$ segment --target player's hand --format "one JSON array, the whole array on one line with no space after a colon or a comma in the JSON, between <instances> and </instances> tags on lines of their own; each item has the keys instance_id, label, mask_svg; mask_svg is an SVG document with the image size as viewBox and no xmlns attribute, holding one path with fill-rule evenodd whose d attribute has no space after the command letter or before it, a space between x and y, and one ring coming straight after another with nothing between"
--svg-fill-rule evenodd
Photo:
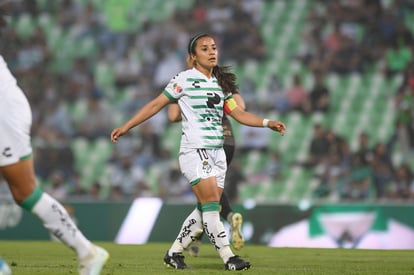
<instances>
[{"instance_id":1,"label":"player's hand","mask_svg":"<svg viewBox=\"0 0 414 275\"><path fill-rule=\"evenodd\" d=\"M120 128L115 128L111 133L111 141L115 143L119 140L117 139L127 133L129 129L128 129L125 127L118 127Z\"/></svg>"},{"instance_id":2,"label":"player's hand","mask_svg":"<svg viewBox=\"0 0 414 275\"><path fill-rule=\"evenodd\" d=\"M285 124L283 122L277 121L269 121L268 125L268 129L269 128L280 133L283 136L285 134L286 128Z\"/></svg>"}]
</instances>

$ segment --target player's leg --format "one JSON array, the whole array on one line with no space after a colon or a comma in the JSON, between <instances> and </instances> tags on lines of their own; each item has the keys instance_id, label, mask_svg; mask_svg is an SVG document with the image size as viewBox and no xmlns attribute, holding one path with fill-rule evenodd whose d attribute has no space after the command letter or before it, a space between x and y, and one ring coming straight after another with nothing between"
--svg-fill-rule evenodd
<instances>
[{"instance_id":1,"label":"player's leg","mask_svg":"<svg viewBox=\"0 0 414 275\"><path fill-rule=\"evenodd\" d=\"M195 186L193 186L194 193L201 204L202 214L204 230L210 241L215 247L223 261L227 270L242 270L250 268L250 263L243 260L234 254L231 250L228 238L225 231L224 226L220 219L218 196L222 192L221 188L216 188L216 192L214 192L214 184L217 187L215 177L210 177L212 178L205 179Z\"/></svg>"},{"instance_id":2,"label":"player's leg","mask_svg":"<svg viewBox=\"0 0 414 275\"><path fill-rule=\"evenodd\" d=\"M228 197L225 192L223 192L220 201L221 208L220 215L224 220L227 220L230 226L231 243L236 250L240 250L244 245L244 240L241 228L242 228L243 216L239 213L234 213L229 201ZM226 156L227 167L229 167L234 155L235 145L229 144L224 144L223 148Z\"/></svg>"},{"instance_id":3,"label":"player's leg","mask_svg":"<svg viewBox=\"0 0 414 275\"><path fill-rule=\"evenodd\" d=\"M104 250L93 245L79 230L70 217L65 209L60 203L36 186L33 164L33 157L27 159L21 160L16 163L1 167L0 170L9 185L11 192L15 201L23 208L39 217L45 227L55 236L70 248L76 251L80 263L80 267L89 268L91 272L85 272L80 274L98 274L109 257L109 254Z\"/></svg>"},{"instance_id":4,"label":"player's leg","mask_svg":"<svg viewBox=\"0 0 414 275\"><path fill-rule=\"evenodd\" d=\"M203 231L202 221L202 217L200 209L197 206L190 214L183 223L179 233L176 239L169 250L167 252L164 257L164 263L176 269L184 269L187 267L184 261L184 257L182 253Z\"/></svg>"},{"instance_id":5,"label":"player's leg","mask_svg":"<svg viewBox=\"0 0 414 275\"><path fill-rule=\"evenodd\" d=\"M244 246L244 239L242 233L242 228L243 218L241 214L239 213L234 213L231 207L227 196L225 192L223 192L220 201L221 209L220 214L223 219L227 220L230 226L231 242L234 249L239 250Z\"/></svg>"},{"instance_id":6,"label":"player's leg","mask_svg":"<svg viewBox=\"0 0 414 275\"><path fill-rule=\"evenodd\" d=\"M202 149L198 150L189 149L185 149L180 152L179 162L182 172L192 185L192 189L200 205L203 228L210 241L215 247L224 262L227 269L235 267L238 269L250 268L250 263L244 261L235 256L231 250L228 238L225 231L224 226L220 219L219 208L219 202L224 185L225 173L227 167L225 157L224 150L206 150Z\"/></svg>"}]
</instances>

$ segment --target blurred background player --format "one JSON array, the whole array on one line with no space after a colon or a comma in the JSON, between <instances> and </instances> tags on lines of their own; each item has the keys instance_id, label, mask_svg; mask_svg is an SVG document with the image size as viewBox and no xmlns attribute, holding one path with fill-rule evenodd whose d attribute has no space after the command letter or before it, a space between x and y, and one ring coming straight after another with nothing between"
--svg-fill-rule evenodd
<instances>
[{"instance_id":1,"label":"blurred background player","mask_svg":"<svg viewBox=\"0 0 414 275\"><path fill-rule=\"evenodd\" d=\"M16 80L8 68L2 56L0 56L0 171L8 184L14 200L21 207L39 217L43 224L54 236L76 252L79 263L79 273L83 275L98 275L109 257L108 252L102 248L94 245L85 237L72 220L63 206L57 201L38 187L35 176L30 135L32 119L31 108L25 95L18 85ZM6 25L6 5L4 1L0 6L0 29Z\"/></svg>"}]
</instances>

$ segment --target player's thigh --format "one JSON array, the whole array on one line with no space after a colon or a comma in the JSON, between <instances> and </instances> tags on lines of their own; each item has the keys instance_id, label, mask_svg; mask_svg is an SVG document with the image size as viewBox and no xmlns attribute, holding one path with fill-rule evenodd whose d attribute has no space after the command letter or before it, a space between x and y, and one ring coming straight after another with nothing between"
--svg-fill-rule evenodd
<instances>
[{"instance_id":1,"label":"player's thigh","mask_svg":"<svg viewBox=\"0 0 414 275\"><path fill-rule=\"evenodd\" d=\"M8 183L9 186L15 200L19 202L25 199L32 192L36 185L32 154L31 139L30 134L32 118L31 113L30 106L22 91L16 86L11 86L6 88L11 91L4 97L0 101L0 171Z\"/></svg>"},{"instance_id":2,"label":"player's thigh","mask_svg":"<svg viewBox=\"0 0 414 275\"><path fill-rule=\"evenodd\" d=\"M217 186L216 178L215 177L211 177L209 178L201 179L198 183L192 186L193 191L196 196L199 203L203 203L210 202L219 201L222 193L223 189Z\"/></svg>"},{"instance_id":3,"label":"player's thigh","mask_svg":"<svg viewBox=\"0 0 414 275\"><path fill-rule=\"evenodd\" d=\"M21 202L31 194L36 186L36 181L33 164L33 158L31 157L25 160L21 160L16 163L0 167L1 173L7 182L14 199L18 202Z\"/></svg>"}]
</instances>

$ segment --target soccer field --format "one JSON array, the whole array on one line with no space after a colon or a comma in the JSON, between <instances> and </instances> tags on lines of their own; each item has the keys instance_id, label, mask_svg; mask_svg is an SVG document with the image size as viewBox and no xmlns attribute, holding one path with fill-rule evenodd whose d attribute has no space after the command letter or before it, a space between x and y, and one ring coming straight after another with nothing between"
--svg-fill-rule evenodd
<instances>
[{"instance_id":1,"label":"soccer field","mask_svg":"<svg viewBox=\"0 0 414 275\"><path fill-rule=\"evenodd\" d=\"M252 268L242 273L263 274L363 274L414 274L414 251L408 250L400 251L380 250L327 249L271 248L264 246L247 245L238 254L252 263ZM101 242L100 244L110 252L111 257L101 274L168 274L179 272L190 274L223 274L224 266L211 245L203 244L198 259L185 254L186 262L190 269L183 271L176 271L163 265L163 257L170 244L166 243L154 243L143 245L118 245L113 243ZM14 275L39 274L43 275L54 274L77 274L77 261L74 253L62 245L57 243L46 241L0 241L0 254L10 265Z\"/></svg>"}]
</instances>

